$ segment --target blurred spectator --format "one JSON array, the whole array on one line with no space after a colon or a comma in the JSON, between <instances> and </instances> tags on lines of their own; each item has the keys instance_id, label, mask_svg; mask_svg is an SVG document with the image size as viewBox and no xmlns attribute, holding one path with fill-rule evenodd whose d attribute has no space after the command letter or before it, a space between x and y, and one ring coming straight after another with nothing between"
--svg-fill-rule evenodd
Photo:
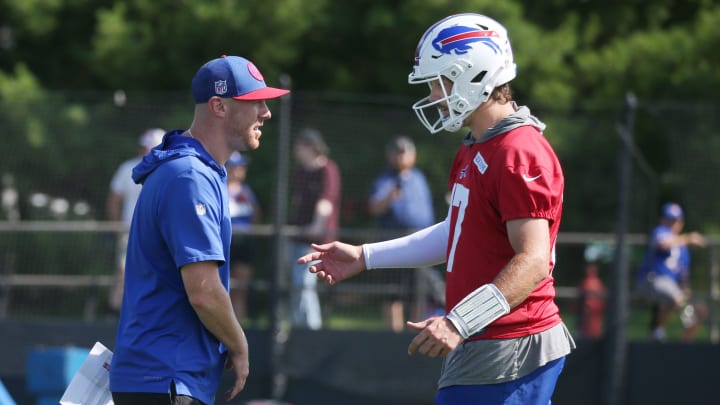
<instances>
[{"instance_id":1,"label":"blurred spectator","mask_svg":"<svg viewBox=\"0 0 720 405\"><path fill-rule=\"evenodd\" d=\"M607 263L612 260L613 250L608 243L601 242L593 242L588 245L584 252L585 269L584 270L584 277L579 286L579 305L577 309L578 316L577 320L580 336L591 339L596 339L601 337L603 332L603 324L606 306L606 287L599 276L600 266L600 262Z\"/></svg>"},{"instance_id":2,"label":"blurred spectator","mask_svg":"<svg viewBox=\"0 0 720 405\"><path fill-rule=\"evenodd\" d=\"M166 130L159 128L150 128L143 132L138 139L138 148L136 156L121 163L113 176L110 185L110 191L106 203L106 213L109 221L122 221L129 230L135 205L141 190L141 185L134 182L132 178L132 170L153 147L161 143ZM109 305L112 310L119 311L121 307L123 290L125 265L125 258L128 236L127 232L122 232L117 238L116 263L116 274L117 280L110 293L109 300Z\"/></svg>"},{"instance_id":3,"label":"blurred spectator","mask_svg":"<svg viewBox=\"0 0 720 405\"><path fill-rule=\"evenodd\" d=\"M579 316L580 332L581 336L585 338L596 339L602 337L603 327L603 321L605 310L605 287L602 281L598 275L599 267L597 263L593 262L587 262L585 266L585 276L582 281L580 287L580 301Z\"/></svg>"},{"instance_id":4,"label":"blurred spectator","mask_svg":"<svg viewBox=\"0 0 720 405\"><path fill-rule=\"evenodd\" d=\"M291 239L288 251L290 263L292 263L292 281L290 298L291 312L291 320L293 327L320 329L322 325L322 314L317 289L317 277L308 271L308 264L296 264L296 259L311 251L310 243L327 243L335 238L339 225L339 218L341 183L341 176L338 166L328 155L329 151L320 131L310 128L301 130L294 144L293 151L295 163L291 177L288 223L300 227L299 235Z\"/></svg>"},{"instance_id":5,"label":"blurred spectator","mask_svg":"<svg viewBox=\"0 0 720 405\"><path fill-rule=\"evenodd\" d=\"M368 202L370 213L377 218L379 227L385 229L417 230L435 223L431 194L425 177L421 170L415 166L417 157L415 145L411 139L405 136L399 136L391 140L386 147L386 154L387 168L375 179Z\"/></svg>"},{"instance_id":6,"label":"blurred spectator","mask_svg":"<svg viewBox=\"0 0 720 405\"><path fill-rule=\"evenodd\" d=\"M385 152L387 167L374 181L368 200L368 211L376 218L379 228L388 230L392 229L406 231L410 233L429 226L435 223L431 193L424 174L415 166L417 157L415 145L411 139L405 136L397 136L388 143ZM404 328L406 303L411 304L411 292L416 292L415 278L432 271L432 269L424 269L422 273L409 269L397 269L390 273L397 278L404 294L393 295L383 310L386 322L392 331L399 332ZM427 302L428 306L444 305L431 297ZM420 312L411 316L415 318L422 316ZM421 311L431 313L432 309ZM444 290L440 296L444 298Z\"/></svg>"},{"instance_id":7,"label":"blurred spectator","mask_svg":"<svg viewBox=\"0 0 720 405\"><path fill-rule=\"evenodd\" d=\"M246 231L254 224L259 223L261 216L261 209L253 191L246 181L248 166L250 162L249 157L243 155L236 151L232 153L226 164L228 194L230 199L229 204L229 210L233 226L233 232L230 257L231 263L231 276L233 283L230 294L236 316L241 323L249 318L248 297L251 291L250 284L254 271L254 250L253 237L236 231Z\"/></svg>"},{"instance_id":8,"label":"blurred spectator","mask_svg":"<svg viewBox=\"0 0 720 405\"><path fill-rule=\"evenodd\" d=\"M651 339L662 341L666 338L666 326L670 317L674 312L679 311L683 327L683 340L687 341L692 340L706 315L706 310L703 305L692 303L689 276L691 262L689 246L704 247L705 238L698 232L681 233L684 226L684 214L682 209L677 203L668 203L662 206L659 222L654 228L649 236L646 254L639 271L637 281L638 292L650 302L652 310L651 326Z\"/></svg>"}]
</instances>

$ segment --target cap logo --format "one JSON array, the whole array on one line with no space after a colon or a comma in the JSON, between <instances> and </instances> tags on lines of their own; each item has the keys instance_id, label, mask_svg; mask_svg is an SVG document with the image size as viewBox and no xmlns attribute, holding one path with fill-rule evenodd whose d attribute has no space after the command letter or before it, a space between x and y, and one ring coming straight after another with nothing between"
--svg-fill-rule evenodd
<instances>
[{"instance_id":1,"label":"cap logo","mask_svg":"<svg viewBox=\"0 0 720 405\"><path fill-rule=\"evenodd\" d=\"M255 65L251 62L248 62L247 68L249 73L255 80L260 81L264 81L264 79L262 75Z\"/></svg>"},{"instance_id":2,"label":"cap logo","mask_svg":"<svg viewBox=\"0 0 720 405\"><path fill-rule=\"evenodd\" d=\"M227 93L227 81L225 80L218 80L214 82L215 88L215 94L220 95Z\"/></svg>"}]
</instances>

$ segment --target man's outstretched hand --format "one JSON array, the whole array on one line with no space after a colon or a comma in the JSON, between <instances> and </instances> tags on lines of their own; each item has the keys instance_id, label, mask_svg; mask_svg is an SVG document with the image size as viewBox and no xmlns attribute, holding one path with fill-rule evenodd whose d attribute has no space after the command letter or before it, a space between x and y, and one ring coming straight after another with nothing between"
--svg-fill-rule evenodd
<instances>
[{"instance_id":1,"label":"man's outstretched hand","mask_svg":"<svg viewBox=\"0 0 720 405\"><path fill-rule=\"evenodd\" d=\"M319 279L325 281L328 285L332 285L338 282L351 277L361 272L366 269L362 246L351 245L336 241L330 243L321 245L313 244L311 246L315 251L297 259L297 263L302 264L310 263L309 271L316 274Z\"/></svg>"}]
</instances>

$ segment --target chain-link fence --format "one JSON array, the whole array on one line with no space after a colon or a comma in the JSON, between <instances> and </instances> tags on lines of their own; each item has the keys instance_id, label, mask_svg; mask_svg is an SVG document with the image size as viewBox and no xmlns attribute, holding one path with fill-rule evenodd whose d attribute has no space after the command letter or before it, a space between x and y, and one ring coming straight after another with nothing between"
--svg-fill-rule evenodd
<instances>
[{"instance_id":1,"label":"chain-link fence","mask_svg":"<svg viewBox=\"0 0 720 405\"><path fill-rule=\"evenodd\" d=\"M107 291L114 281L115 251L120 224L105 222L105 203L112 174L119 163L137 152L137 138L146 127L171 129L188 127L192 119L192 104L187 93L142 94L55 93L36 105L18 105L0 110L0 135L5 140L6 152L2 160L4 224L0 230L1 311L4 316L112 317L114 313L107 308ZM366 206L372 181L385 166L385 145L391 137L401 134L411 137L417 146L417 167L424 171L432 191L436 221L446 216L447 171L463 134L428 135L409 107L414 100L401 97L294 92L290 101L289 143L301 128L316 127L323 134L342 177L340 226L343 240L352 243L375 241L396 235L381 232ZM634 273L643 253L642 236L654 225L660 203L671 198L683 204L687 214L687 229L699 230L711 236L717 232L720 214L714 207L714 173L720 163L714 156L718 117L710 104L640 102L636 115L634 167L631 183L629 232L639 240L630 246L630 272ZM573 327L578 287L584 278L584 250L590 241L614 239L618 205L617 157L620 143L617 128L623 100L601 104L577 105L570 109L557 109L547 105L530 106L535 114L548 125L546 133L562 161L566 177L563 221L555 274L562 311ZM323 313L328 328L386 328L382 306L389 296L400 295L407 301L406 316L417 316L434 308L437 285L441 285L443 269L435 269L407 284L400 273L392 270L365 273L356 279L331 288L319 287ZM248 181L257 195L264 214L260 224L249 231L257 243L249 299L249 322L260 327L267 324L271 281L282 270L275 259L274 203L288 194L276 191L277 169L278 152L280 105L272 100L273 118L264 125L260 149L251 153ZM710 249L693 252L692 287L701 295L712 296L711 274L715 262ZM612 264L602 263L599 277L607 283ZM644 332L645 320L639 309L632 319Z\"/></svg>"}]
</instances>

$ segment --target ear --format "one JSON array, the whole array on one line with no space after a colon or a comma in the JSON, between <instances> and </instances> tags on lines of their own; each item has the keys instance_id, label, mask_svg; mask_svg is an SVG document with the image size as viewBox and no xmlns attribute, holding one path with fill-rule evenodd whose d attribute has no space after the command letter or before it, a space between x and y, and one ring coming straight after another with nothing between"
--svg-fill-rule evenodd
<instances>
[{"instance_id":1,"label":"ear","mask_svg":"<svg viewBox=\"0 0 720 405\"><path fill-rule=\"evenodd\" d=\"M226 106L222 98L215 96L208 101L208 107L210 111L213 115L221 117L225 115L226 111Z\"/></svg>"}]
</instances>

